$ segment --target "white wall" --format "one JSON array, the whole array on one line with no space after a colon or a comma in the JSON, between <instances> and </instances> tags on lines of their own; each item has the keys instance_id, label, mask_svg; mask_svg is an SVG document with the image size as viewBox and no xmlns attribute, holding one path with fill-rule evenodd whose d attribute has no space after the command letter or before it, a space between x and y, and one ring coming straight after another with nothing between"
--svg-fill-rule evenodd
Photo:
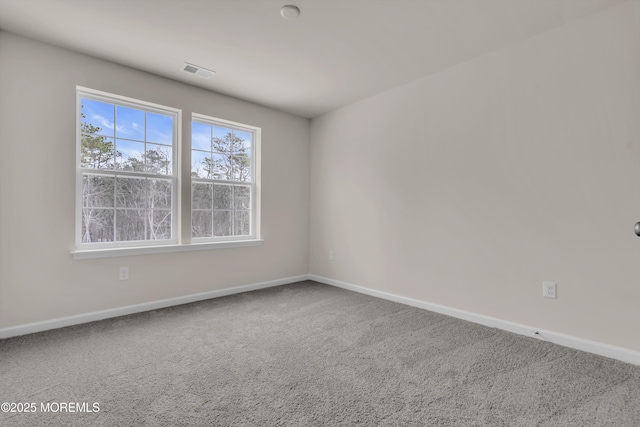
<instances>
[{"instance_id":1,"label":"white wall","mask_svg":"<svg viewBox=\"0 0 640 427\"><path fill-rule=\"evenodd\" d=\"M68 316L306 274L308 270L309 148L309 120L298 117L86 56L32 41L6 32L0 34L0 329ZM91 260L74 261L70 253L74 246L75 197L75 85L83 86L183 109L183 128L189 129L191 111L262 127L262 228L263 246ZM130 280L121 282L117 278L119 266L130 267Z\"/></svg>"},{"instance_id":2,"label":"white wall","mask_svg":"<svg viewBox=\"0 0 640 427\"><path fill-rule=\"evenodd\" d=\"M310 273L360 286L629 349L640 350L640 239L633 234L633 224L640 219L640 2L628 2L531 39L319 117L311 122L311 190ZM558 300L542 299L542 280L558 282ZM334 249L335 261L328 260L328 250Z\"/></svg>"}]
</instances>

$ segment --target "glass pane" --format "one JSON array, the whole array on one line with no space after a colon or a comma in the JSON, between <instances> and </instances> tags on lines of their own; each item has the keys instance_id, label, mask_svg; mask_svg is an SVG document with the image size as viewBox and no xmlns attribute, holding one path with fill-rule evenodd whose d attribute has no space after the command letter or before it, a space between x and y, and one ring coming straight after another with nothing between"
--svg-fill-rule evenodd
<instances>
[{"instance_id":1,"label":"glass pane","mask_svg":"<svg viewBox=\"0 0 640 427\"><path fill-rule=\"evenodd\" d=\"M233 132L240 141L239 148L235 153L243 153L250 154L252 139L252 133L244 131L237 130Z\"/></svg>"},{"instance_id":2,"label":"glass pane","mask_svg":"<svg viewBox=\"0 0 640 427\"><path fill-rule=\"evenodd\" d=\"M211 156L210 152L206 152L194 150L192 150L191 156L192 172L192 176L210 179L209 173L211 160Z\"/></svg>"},{"instance_id":3,"label":"glass pane","mask_svg":"<svg viewBox=\"0 0 640 427\"><path fill-rule=\"evenodd\" d=\"M147 231L149 240L158 240L171 239L171 210L151 209L148 213L148 219L152 222L148 224Z\"/></svg>"},{"instance_id":4,"label":"glass pane","mask_svg":"<svg viewBox=\"0 0 640 427\"><path fill-rule=\"evenodd\" d=\"M116 106L116 138L123 138L144 141L145 125L145 112L141 110L120 106Z\"/></svg>"},{"instance_id":5,"label":"glass pane","mask_svg":"<svg viewBox=\"0 0 640 427\"><path fill-rule=\"evenodd\" d=\"M146 189L147 183L145 178L131 178L117 177L116 184L116 207L124 207L142 209L146 208Z\"/></svg>"},{"instance_id":6,"label":"glass pane","mask_svg":"<svg viewBox=\"0 0 640 427\"><path fill-rule=\"evenodd\" d=\"M231 203L232 197L232 185L214 184L214 209L232 209Z\"/></svg>"},{"instance_id":7,"label":"glass pane","mask_svg":"<svg viewBox=\"0 0 640 427\"><path fill-rule=\"evenodd\" d=\"M212 150L220 153L227 154L231 154L231 145L233 138L233 133L232 129L224 128L225 127L214 126L214 133L212 143Z\"/></svg>"},{"instance_id":8,"label":"glass pane","mask_svg":"<svg viewBox=\"0 0 640 427\"><path fill-rule=\"evenodd\" d=\"M231 156L214 153L213 156L213 160L210 164L211 172L211 178L218 180L226 180L228 181L232 180Z\"/></svg>"},{"instance_id":9,"label":"glass pane","mask_svg":"<svg viewBox=\"0 0 640 427\"><path fill-rule=\"evenodd\" d=\"M85 98L81 98L81 132L86 133L97 134L114 137L114 105L112 104Z\"/></svg>"},{"instance_id":10,"label":"glass pane","mask_svg":"<svg viewBox=\"0 0 640 427\"><path fill-rule=\"evenodd\" d=\"M172 145L173 141L173 118L172 116L149 112L146 112L146 139L149 141L167 145Z\"/></svg>"},{"instance_id":11,"label":"glass pane","mask_svg":"<svg viewBox=\"0 0 640 427\"><path fill-rule=\"evenodd\" d=\"M192 209L212 209L213 184L197 183L192 183Z\"/></svg>"},{"instance_id":12,"label":"glass pane","mask_svg":"<svg viewBox=\"0 0 640 427\"><path fill-rule=\"evenodd\" d=\"M137 142L124 140L117 140L116 149L118 157L118 162L117 169L140 172L144 172L144 156L145 144L141 142Z\"/></svg>"},{"instance_id":13,"label":"glass pane","mask_svg":"<svg viewBox=\"0 0 640 427\"><path fill-rule=\"evenodd\" d=\"M212 237L212 223L213 211L206 211L198 210L196 211L192 211L192 237Z\"/></svg>"},{"instance_id":14,"label":"glass pane","mask_svg":"<svg viewBox=\"0 0 640 427\"><path fill-rule=\"evenodd\" d=\"M102 136L84 135L83 133L81 140L81 166L85 168L102 169L113 169L114 165L114 139Z\"/></svg>"},{"instance_id":15,"label":"glass pane","mask_svg":"<svg viewBox=\"0 0 640 427\"><path fill-rule=\"evenodd\" d=\"M138 209L118 209L116 212L116 241L126 241L145 240L145 211Z\"/></svg>"},{"instance_id":16,"label":"glass pane","mask_svg":"<svg viewBox=\"0 0 640 427\"><path fill-rule=\"evenodd\" d=\"M207 151L211 151L211 126L209 125L196 122L192 122L192 148Z\"/></svg>"},{"instance_id":17,"label":"glass pane","mask_svg":"<svg viewBox=\"0 0 640 427\"><path fill-rule=\"evenodd\" d=\"M172 175L172 148L166 146L148 143L146 146L146 168L147 172L166 175Z\"/></svg>"},{"instance_id":18,"label":"glass pane","mask_svg":"<svg viewBox=\"0 0 640 427\"><path fill-rule=\"evenodd\" d=\"M244 140L234 132L229 138L229 142L231 149L232 154L236 155L239 154L244 154L245 149Z\"/></svg>"},{"instance_id":19,"label":"glass pane","mask_svg":"<svg viewBox=\"0 0 640 427\"><path fill-rule=\"evenodd\" d=\"M147 179L147 187L149 203L149 209L155 209L159 208L168 209L172 209L172 183L170 180L154 179Z\"/></svg>"},{"instance_id":20,"label":"glass pane","mask_svg":"<svg viewBox=\"0 0 640 427\"><path fill-rule=\"evenodd\" d=\"M234 186L234 195L233 199L234 205L234 209L239 209L246 210L251 209L251 191L250 187L246 186Z\"/></svg>"},{"instance_id":21,"label":"glass pane","mask_svg":"<svg viewBox=\"0 0 640 427\"><path fill-rule=\"evenodd\" d=\"M114 209L103 209L83 208L82 213L82 242L85 243L110 242L114 240L114 226L113 222L114 214Z\"/></svg>"},{"instance_id":22,"label":"glass pane","mask_svg":"<svg viewBox=\"0 0 640 427\"><path fill-rule=\"evenodd\" d=\"M251 235L250 224L250 211L234 211L234 222L235 224L234 235Z\"/></svg>"},{"instance_id":23,"label":"glass pane","mask_svg":"<svg viewBox=\"0 0 640 427\"><path fill-rule=\"evenodd\" d=\"M252 145L250 141L244 141L242 145L237 152L234 153L235 155L246 156L250 158L252 152L251 147Z\"/></svg>"},{"instance_id":24,"label":"glass pane","mask_svg":"<svg viewBox=\"0 0 640 427\"><path fill-rule=\"evenodd\" d=\"M83 183L82 189L83 191L83 207L114 207L114 196L115 178L111 177L98 176L94 175L83 175L82 179Z\"/></svg>"},{"instance_id":25,"label":"glass pane","mask_svg":"<svg viewBox=\"0 0 640 427\"><path fill-rule=\"evenodd\" d=\"M233 168L233 180L243 182L251 182L251 159L247 156L232 156Z\"/></svg>"},{"instance_id":26,"label":"glass pane","mask_svg":"<svg viewBox=\"0 0 640 427\"><path fill-rule=\"evenodd\" d=\"M232 133L233 129L226 127L218 125L214 125L216 126L213 126L213 137L216 138L224 138L228 133Z\"/></svg>"},{"instance_id":27,"label":"glass pane","mask_svg":"<svg viewBox=\"0 0 640 427\"><path fill-rule=\"evenodd\" d=\"M214 222L214 236L228 236L232 235L232 224L231 220L233 211L214 211L213 224Z\"/></svg>"}]
</instances>

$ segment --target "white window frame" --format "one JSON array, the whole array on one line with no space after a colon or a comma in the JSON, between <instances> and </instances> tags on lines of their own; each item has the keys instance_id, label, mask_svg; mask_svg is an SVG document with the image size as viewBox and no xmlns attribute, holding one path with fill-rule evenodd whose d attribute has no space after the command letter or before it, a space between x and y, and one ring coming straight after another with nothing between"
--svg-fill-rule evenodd
<instances>
[{"instance_id":1,"label":"white window frame","mask_svg":"<svg viewBox=\"0 0 640 427\"><path fill-rule=\"evenodd\" d=\"M76 164L76 190L75 248L70 251L74 260L190 251L252 246L260 246L263 242L260 236L261 210L261 128L197 113L192 114L187 135L191 135L191 125L193 121L203 121L252 133L253 137L252 147L251 218L251 235L207 238L192 238L191 217L191 141L183 146L182 139L183 118L182 110L175 108L84 87L76 86ZM112 242L82 243L82 180L83 172L102 175L105 170L81 167L81 151L82 141L80 121L82 109L81 98L93 99L114 104L174 116L172 155L172 175L161 175L160 179L172 179L172 202L171 239ZM145 174L122 171L114 171L106 175L136 176L141 178ZM181 163L187 159L188 167L184 168ZM184 216L188 217L188 227L184 222Z\"/></svg>"},{"instance_id":2,"label":"white window frame","mask_svg":"<svg viewBox=\"0 0 640 427\"><path fill-rule=\"evenodd\" d=\"M77 101L76 110L76 249L73 253L84 251L106 250L174 245L180 241L180 193L179 189L181 138L180 126L183 113L178 109L83 87L78 86L76 92ZM81 167L81 154L82 140L80 120L82 110L81 99L90 99L107 103L171 116L173 120L172 139L172 173L168 175L159 175L151 173L85 168ZM171 238L159 240L117 241L111 242L96 242L88 243L82 242L82 211L83 207L82 186L82 178L85 173L89 174L118 177L153 178L166 179L171 181L172 194L171 207Z\"/></svg>"},{"instance_id":3,"label":"white window frame","mask_svg":"<svg viewBox=\"0 0 640 427\"><path fill-rule=\"evenodd\" d=\"M246 185L251 188L251 196L250 235L230 236L196 237L192 236L192 224L191 220L189 233L193 243L220 242L227 242L253 240L259 239L259 214L260 198L259 191L260 173L259 173L261 137L261 128L192 112L191 125L195 122L213 126L219 126L248 133L252 135L251 148L251 175L252 179L250 182L238 181L229 181L201 178L191 178L191 183L214 183ZM192 153L193 148L191 144L189 152ZM190 213L193 212L193 206Z\"/></svg>"}]
</instances>

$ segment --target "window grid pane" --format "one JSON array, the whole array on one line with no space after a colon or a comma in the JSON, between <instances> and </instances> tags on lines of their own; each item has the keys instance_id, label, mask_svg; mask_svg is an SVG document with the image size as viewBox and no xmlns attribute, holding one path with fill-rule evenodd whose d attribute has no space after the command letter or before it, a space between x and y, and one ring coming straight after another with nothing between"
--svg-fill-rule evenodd
<instances>
[{"instance_id":1,"label":"window grid pane","mask_svg":"<svg viewBox=\"0 0 640 427\"><path fill-rule=\"evenodd\" d=\"M82 208L82 243L91 243L110 242L114 241L114 209Z\"/></svg>"},{"instance_id":2,"label":"window grid pane","mask_svg":"<svg viewBox=\"0 0 640 427\"><path fill-rule=\"evenodd\" d=\"M172 179L160 179L116 176L110 177L85 173L82 178L83 186L82 227L82 242L87 243L119 241L154 240L171 239L171 215L173 192Z\"/></svg>"},{"instance_id":3,"label":"window grid pane","mask_svg":"<svg viewBox=\"0 0 640 427\"><path fill-rule=\"evenodd\" d=\"M212 124L207 124L192 120L192 134L193 142L191 154L192 158L192 176L205 179L236 182L252 182L252 176L253 162L252 153L253 137L252 133L228 127Z\"/></svg>"},{"instance_id":4,"label":"window grid pane","mask_svg":"<svg viewBox=\"0 0 640 427\"><path fill-rule=\"evenodd\" d=\"M116 169L144 173L172 175L173 155L174 116L148 111L141 107L137 108L85 98L81 98L81 117L80 122L81 140L81 167L88 169Z\"/></svg>"}]
</instances>

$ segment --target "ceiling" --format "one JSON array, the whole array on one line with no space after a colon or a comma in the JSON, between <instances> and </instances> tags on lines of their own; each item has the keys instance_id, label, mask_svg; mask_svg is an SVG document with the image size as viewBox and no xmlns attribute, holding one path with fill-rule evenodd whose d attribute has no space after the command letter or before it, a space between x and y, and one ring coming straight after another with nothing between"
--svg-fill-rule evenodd
<instances>
[{"instance_id":1,"label":"ceiling","mask_svg":"<svg viewBox=\"0 0 640 427\"><path fill-rule=\"evenodd\" d=\"M173 79L310 118L518 42L627 0L0 0L0 29L8 31ZM180 71L184 61L214 70L216 75L208 80ZM301 14L296 20L285 20L280 15L280 9L285 3L300 7Z\"/></svg>"}]
</instances>

